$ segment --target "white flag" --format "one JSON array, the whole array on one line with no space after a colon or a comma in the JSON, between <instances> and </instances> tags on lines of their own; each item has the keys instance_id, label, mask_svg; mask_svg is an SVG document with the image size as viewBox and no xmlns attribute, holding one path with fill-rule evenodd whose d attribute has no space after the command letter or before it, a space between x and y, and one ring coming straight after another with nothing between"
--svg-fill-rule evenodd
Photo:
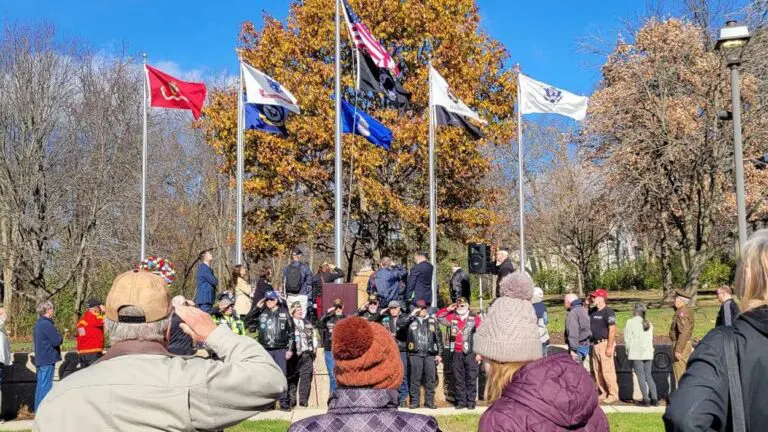
<instances>
[{"instance_id":1,"label":"white flag","mask_svg":"<svg viewBox=\"0 0 768 432\"><path fill-rule=\"evenodd\" d=\"M286 89L280 84L267 75L245 63L241 63L246 94L246 103L250 103L281 106L295 113L299 114L300 110L297 103L297 99Z\"/></svg>"},{"instance_id":2,"label":"white flag","mask_svg":"<svg viewBox=\"0 0 768 432\"><path fill-rule=\"evenodd\" d=\"M468 107L452 93L445 79L430 65L430 89L433 105L444 107L447 111L467 117L471 118L483 124L488 124L485 120L481 119L478 114Z\"/></svg>"},{"instance_id":3,"label":"white flag","mask_svg":"<svg viewBox=\"0 0 768 432\"><path fill-rule=\"evenodd\" d=\"M589 98L585 96L579 96L572 93L532 79L522 74L519 74L519 86L518 90L520 97L520 105L519 109L521 114L537 113L557 113L574 119L581 122L585 117Z\"/></svg>"}]
</instances>

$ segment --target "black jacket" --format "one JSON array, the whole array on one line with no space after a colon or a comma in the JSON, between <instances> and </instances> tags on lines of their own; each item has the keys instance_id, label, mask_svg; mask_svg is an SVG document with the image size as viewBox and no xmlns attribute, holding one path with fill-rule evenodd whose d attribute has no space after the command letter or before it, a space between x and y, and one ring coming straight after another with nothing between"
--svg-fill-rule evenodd
<instances>
[{"instance_id":1,"label":"black jacket","mask_svg":"<svg viewBox=\"0 0 768 432\"><path fill-rule=\"evenodd\" d=\"M716 326L731 325L736 319L740 312L739 308L735 301L731 299L722 304L717 317ZM725 311L726 307L730 309L730 323L726 323Z\"/></svg>"},{"instance_id":2,"label":"black jacket","mask_svg":"<svg viewBox=\"0 0 768 432\"><path fill-rule=\"evenodd\" d=\"M332 348L332 338L333 330L337 322L344 318L344 315L337 315L334 313L326 313L320 320L317 324L317 328L322 332L323 347L326 352L330 352Z\"/></svg>"},{"instance_id":3,"label":"black jacket","mask_svg":"<svg viewBox=\"0 0 768 432\"><path fill-rule=\"evenodd\" d=\"M371 322L376 322L380 320L382 316L378 310L375 314L370 312L366 309L360 310L357 315Z\"/></svg>"},{"instance_id":4,"label":"black jacket","mask_svg":"<svg viewBox=\"0 0 768 432\"><path fill-rule=\"evenodd\" d=\"M267 291L271 291L274 290L272 285L266 278L260 277L257 282L255 290L253 296L253 304L257 303L262 299L263 299Z\"/></svg>"},{"instance_id":5,"label":"black jacket","mask_svg":"<svg viewBox=\"0 0 768 432\"><path fill-rule=\"evenodd\" d=\"M495 267L495 272L497 276L496 291L496 297L501 297L500 288L500 283L503 277L515 272L515 268L510 258L507 258L499 265Z\"/></svg>"},{"instance_id":6,"label":"black jacket","mask_svg":"<svg viewBox=\"0 0 768 432\"><path fill-rule=\"evenodd\" d=\"M258 331L258 341L266 350L283 349L293 350L295 342L295 338L293 320L289 313L288 309L282 305L273 310L269 310L264 306L260 308L253 308L246 318L247 327L252 331Z\"/></svg>"},{"instance_id":7,"label":"black jacket","mask_svg":"<svg viewBox=\"0 0 768 432\"><path fill-rule=\"evenodd\" d=\"M337 268L332 272L325 272L317 273L313 275L313 298L317 298L317 296L322 296L322 287L323 283L331 283L338 279L343 279L345 275L342 269Z\"/></svg>"},{"instance_id":8,"label":"black jacket","mask_svg":"<svg viewBox=\"0 0 768 432\"><path fill-rule=\"evenodd\" d=\"M679 384L678 390L671 394L669 404L664 415L664 420L667 431L707 431L730 432L733 428L728 424L729 410L729 390L725 357L723 332L731 330L725 327L717 327L708 333L696 347L688 362L687 369ZM734 336L736 341L747 427L748 431L759 431L768 425L768 412L765 408L768 397L768 329L768 306L764 306L742 313L733 323Z\"/></svg>"},{"instance_id":9,"label":"black jacket","mask_svg":"<svg viewBox=\"0 0 768 432\"><path fill-rule=\"evenodd\" d=\"M408 351L411 355L430 356L441 355L443 350L442 337L440 327L436 318L429 316L420 321L415 317L410 317L408 328Z\"/></svg>"},{"instance_id":10,"label":"black jacket","mask_svg":"<svg viewBox=\"0 0 768 432\"><path fill-rule=\"evenodd\" d=\"M431 286L433 270L433 266L426 260L412 267L407 279L406 301L413 303L420 299L425 301L429 305L431 304L432 294Z\"/></svg>"},{"instance_id":11,"label":"black jacket","mask_svg":"<svg viewBox=\"0 0 768 432\"><path fill-rule=\"evenodd\" d=\"M380 322L384 327L388 329L390 333L397 343L400 352L407 352L408 326L410 322L410 318L408 316L401 313L397 318L394 318L388 314L380 316Z\"/></svg>"},{"instance_id":12,"label":"black jacket","mask_svg":"<svg viewBox=\"0 0 768 432\"><path fill-rule=\"evenodd\" d=\"M470 283L468 276L462 269L458 269L452 276L450 282L451 291L450 293L452 302L456 302L460 297L464 297L469 300L471 296Z\"/></svg>"},{"instance_id":13,"label":"black jacket","mask_svg":"<svg viewBox=\"0 0 768 432\"><path fill-rule=\"evenodd\" d=\"M171 317L170 332L167 347L168 351L173 354L183 356L190 356L195 354L195 350L192 338L188 335L180 328L181 318L177 315L174 312Z\"/></svg>"}]
</instances>

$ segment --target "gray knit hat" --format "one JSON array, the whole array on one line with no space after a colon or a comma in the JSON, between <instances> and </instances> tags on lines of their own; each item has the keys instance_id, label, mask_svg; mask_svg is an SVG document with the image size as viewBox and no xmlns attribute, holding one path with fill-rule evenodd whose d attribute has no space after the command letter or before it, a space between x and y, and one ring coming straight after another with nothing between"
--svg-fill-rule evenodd
<instances>
[{"instance_id":1,"label":"gray knit hat","mask_svg":"<svg viewBox=\"0 0 768 432\"><path fill-rule=\"evenodd\" d=\"M494 301L481 325L474 336L474 351L483 357L501 363L537 360L542 357L542 351L536 315L531 302L533 287L533 282L527 274L518 271L504 277L500 283L501 296Z\"/></svg>"}]
</instances>

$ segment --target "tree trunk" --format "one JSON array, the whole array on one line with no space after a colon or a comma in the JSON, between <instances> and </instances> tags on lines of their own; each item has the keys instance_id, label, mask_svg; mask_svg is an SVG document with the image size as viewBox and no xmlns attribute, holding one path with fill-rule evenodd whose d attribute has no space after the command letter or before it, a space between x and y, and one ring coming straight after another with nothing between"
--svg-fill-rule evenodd
<instances>
[{"instance_id":1,"label":"tree trunk","mask_svg":"<svg viewBox=\"0 0 768 432\"><path fill-rule=\"evenodd\" d=\"M662 233L660 244L660 259L662 278L662 286L665 299L670 299L672 295L673 283L672 273L670 260L669 237L669 229L668 224L667 213L665 210L661 215L661 235Z\"/></svg>"},{"instance_id":2,"label":"tree trunk","mask_svg":"<svg viewBox=\"0 0 768 432\"><path fill-rule=\"evenodd\" d=\"M82 310L83 303L85 302L85 298L88 294L86 290L87 286L87 282L88 268L89 258L84 258L81 264L79 274L76 278L75 284L76 289L75 296L75 302L74 306L76 311Z\"/></svg>"}]
</instances>

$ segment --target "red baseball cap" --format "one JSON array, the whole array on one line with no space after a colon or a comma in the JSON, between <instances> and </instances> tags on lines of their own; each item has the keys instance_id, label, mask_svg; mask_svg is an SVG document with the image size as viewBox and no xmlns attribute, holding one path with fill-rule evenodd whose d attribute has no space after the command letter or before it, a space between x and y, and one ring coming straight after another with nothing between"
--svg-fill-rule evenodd
<instances>
[{"instance_id":1,"label":"red baseball cap","mask_svg":"<svg viewBox=\"0 0 768 432\"><path fill-rule=\"evenodd\" d=\"M608 295L607 291L604 289L601 288L596 290L590 295L593 297L602 297L605 299L607 299Z\"/></svg>"}]
</instances>

